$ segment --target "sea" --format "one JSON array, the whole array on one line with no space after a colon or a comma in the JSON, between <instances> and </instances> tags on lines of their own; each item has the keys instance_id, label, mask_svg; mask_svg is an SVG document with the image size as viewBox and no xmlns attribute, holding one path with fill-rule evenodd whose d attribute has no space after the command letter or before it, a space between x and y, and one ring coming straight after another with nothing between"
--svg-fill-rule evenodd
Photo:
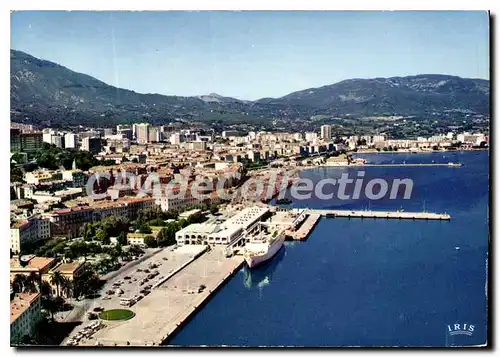
<instances>
[{"instance_id":1,"label":"sea","mask_svg":"<svg viewBox=\"0 0 500 357\"><path fill-rule=\"evenodd\" d=\"M489 153L485 151L414 154L406 153L357 154L369 163L462 163L462 167L417 167L315 168L301 172L300 176L316 182L323 178L339 177L344 172L355 178L359 170L365 171L365 179L382 178L388 180L409 178L414 182L411 198L405 200L402 194L395 199L369 200L362 195L358 200L320 200L314 196L306 200L294 200L288 207L330 208L337 209L425 211L451 214L451 221L417 221L374 219L321 218L307 240L302 242L287 242L273 260L258 268L250 270L244 267L181 329L169 344L187 346L227 346L378 347L382 346L435 347L484 345L488 339L489 163Z\"/></svg>"}]
</instances>

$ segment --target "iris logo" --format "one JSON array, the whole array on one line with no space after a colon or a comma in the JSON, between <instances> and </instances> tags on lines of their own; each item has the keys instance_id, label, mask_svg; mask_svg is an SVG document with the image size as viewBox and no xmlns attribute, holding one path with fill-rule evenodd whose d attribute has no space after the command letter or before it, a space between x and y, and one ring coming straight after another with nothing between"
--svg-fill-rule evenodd
<instances>
[{"instance_id":1,"label":"iris logo","mask_svg":"<svg viewBox=\"0 0 500 357\"><path fill-rule=\"evenodd\" d=\"M458 323L451 325L447 325L447 327L449 335L466 335L471 336L474 331L475 327L474 325L463 323L465 324L459 324Z\"/></svg>"}]
</instances>

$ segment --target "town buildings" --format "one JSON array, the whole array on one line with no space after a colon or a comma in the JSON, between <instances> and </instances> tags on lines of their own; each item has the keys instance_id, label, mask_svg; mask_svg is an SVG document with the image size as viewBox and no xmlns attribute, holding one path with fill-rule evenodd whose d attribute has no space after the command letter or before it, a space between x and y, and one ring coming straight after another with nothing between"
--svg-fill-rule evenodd
<instances>
[{"instance_id":1,"label":"town buildings","mask_svg":"<svg viewBox=\"0 0 500 357\"><path fill-rule=\"evenodd\" d=\"M25 336L34 336L36 329L36 325L42 320L41 307L41 293L20 293L15 295L11 298L10 305L10 340L15 343Z\"/></svg>"}]
</instances>

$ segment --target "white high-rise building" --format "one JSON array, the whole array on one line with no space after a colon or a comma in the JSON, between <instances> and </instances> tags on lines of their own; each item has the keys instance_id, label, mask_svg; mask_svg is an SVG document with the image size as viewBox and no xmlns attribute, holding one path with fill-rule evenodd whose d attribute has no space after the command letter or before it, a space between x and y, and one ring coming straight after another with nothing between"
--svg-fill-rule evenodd
<instances>
[{"instance_id":1,"label":"white high-rise building","mask_svg":"<svg viewBox=\"0 0 500 357\"><path fill-rule=\"evenodd\" d=\"M63 148L64 141L64 137L61 135L52 135L51 139L51 143L54 145L59 148Z\"/></svg>"},{"instance_id":2,"label":"white high-rise building","mask_svg":"<svg viewBox=\"0 0 500 357\"><path fill-rule=\"evenodd\" d=\"M171 145L179 145L181 142L181 134L179 133L172 133L170 137L170 141Z\"/></svg>"},{"instance_id":3,"label":"white high-rise building","mask_svg":"<svg viewBox=\"0 0 500 357\"><path fill-rule=\"evenodd\" d=\"M322 125L321 128L321 138L324 139L328 140L331 139L332 135L332 130L330 125Z\"/></svg>"},{"instance_id":4,"label":"white high-rise building","mask_svg":"<svg viewBox=\"0 0 500 357\"><path fill-rule=\"evenodd\" d=\"M72 133L66 133L64 137L64 144L65 148L75 148L77 147L76 142L76 134Z\"/></svg>"},{"instance_id":5,"label":"white high-rise building","mask_svg":"<svg viewBox=\"0 0 500 357\"><path fill-rule=\"evenodd\" d=\"M148 143L149 141L149 124L147 123L143 123L139 124L135 124L136 128L136 139L137 143L142 144Z\"/></svg>"},{"instance_id":6,"label":"white high-rise building","mask_svg":"<svg viewBox=\"0 0 500 357\"><path fill-rule=\"evenodd\" d=\"M42 141L47 143L52 144L52 136L54 133L54 131L50 129L43 129L42 134Z\"/></svg>"}]
</instances>

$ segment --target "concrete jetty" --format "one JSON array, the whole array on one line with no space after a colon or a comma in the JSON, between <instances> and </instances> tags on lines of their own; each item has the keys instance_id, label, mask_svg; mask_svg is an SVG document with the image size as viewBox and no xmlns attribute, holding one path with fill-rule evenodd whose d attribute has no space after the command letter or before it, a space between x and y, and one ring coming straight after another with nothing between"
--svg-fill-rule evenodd
<instances>
[{"instance_id":1,"label":"concrete jetty","mask_svg":"<svg viewBox=\"0 0 500 357\"><path fill-rule=\"evenodd\" d=\"M321 217L321 214L315 213L310 213L303 223L302 224L297 231L291 233L291 237L292 236L294 240L305 240L308 236L317 223Z\"/></svg>"},{"instance_id":2,"label":"concrete jetty","mask_svg":"<svg viewBox=\"0 0 500 357\"><path fill-rule=\"evenodd\" d=\"M160 285L151 290L150 294L128 309L132 310L136 314L134 318L126 321L105 321L106 327L98 331L89 339L79 345L94 346L98 343L104 346L153 346L169 340L189 319L242 265L245 260L240 256L225 258L223 248L215 247L206 252Z\"/></svg>"},{"instance_id":3,"label":"concrete jetty","mask_svg":"<svg viewBox=\"0 0 500 357\"><path fill-rule=\"evenodd\" d=\"M462 164L456 163L439 163L407 164L406 163L394 164L380 163L382 164L337 164L333 165L325 164L313 165L301 166L302 169L328 168L353 168L374 167L439 167L458 168L462 167Z\"/></svg>"},{"instance_id":4,"label":"concrete jetty","mask_svg":"<svg viewBox=\"0 0 500 357\"><path fill-rule=\"evenodd\" d=\"M376 211L342 210L316 209L308 209L307 213L314 213L325 216L330 217L360 218L373 218L396 219L426 220L451 220L451 215L444 213L445 214L426 212L416 212L394 211Z\"/></svg>"}]
</instances>

